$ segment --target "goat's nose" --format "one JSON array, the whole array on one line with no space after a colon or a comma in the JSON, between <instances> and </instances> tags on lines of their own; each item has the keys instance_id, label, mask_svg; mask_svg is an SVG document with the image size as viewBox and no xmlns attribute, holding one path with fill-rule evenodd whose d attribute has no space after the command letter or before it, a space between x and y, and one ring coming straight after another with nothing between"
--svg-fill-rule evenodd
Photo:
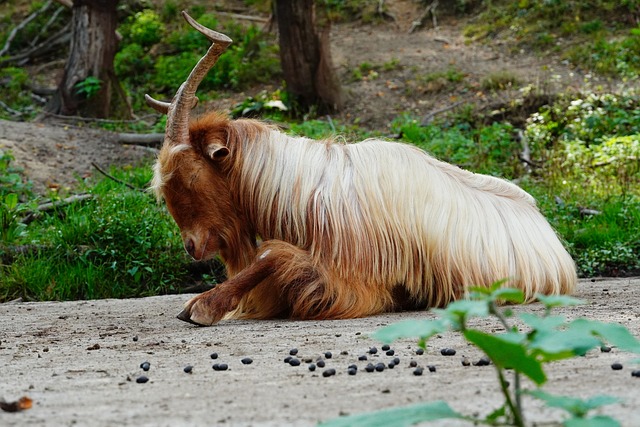
<instances>
[{"instance_id":1,"label":"goat's nose","mask_svg":"<svg viewBox=\"0 0 640 427\"><path fill-rule=\"evenodd\" d=\"M195 259L195 251L196 249L195 244L192 238L188 238L185 242L184 245L185 249L189 255Z\"/></svg>"}]
</instances>

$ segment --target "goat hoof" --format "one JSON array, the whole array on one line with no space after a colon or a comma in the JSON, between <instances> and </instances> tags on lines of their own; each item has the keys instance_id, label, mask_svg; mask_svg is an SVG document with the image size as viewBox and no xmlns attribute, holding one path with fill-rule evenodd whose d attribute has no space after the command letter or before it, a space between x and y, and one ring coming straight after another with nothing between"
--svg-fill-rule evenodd
<instances>
[{"instance_id":1,"label":"goat hoof","mask_svg":"<svg viewBox=\"0 0 640 427\"><path fill-rule=\"evenodd\" d=\"M183 309L177 316L178 319L195 325L202 326L204 326L196 322L191 319L191 314L189 309Z\"/></svg>"}]
</instances>

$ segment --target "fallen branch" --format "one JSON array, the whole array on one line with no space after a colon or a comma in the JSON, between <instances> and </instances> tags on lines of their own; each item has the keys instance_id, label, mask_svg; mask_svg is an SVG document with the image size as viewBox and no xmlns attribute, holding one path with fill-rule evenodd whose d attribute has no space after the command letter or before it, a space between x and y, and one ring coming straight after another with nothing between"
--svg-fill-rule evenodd
<instances>
[{"instance_id":1,"label":"fallen branch","mask_svg":"<svg viewBox=\"0 0 640 427\"><path fill-rule=\"evenodd\" d=\"M522 150L518 158L525 164L526 173L531 173L531 167L535 164L531 160L531 154L529 145L528 140L524 134L522 130L518 130L518 134L517 134L522 146Z\"/></svg>"},{"instance_id":2,"label":"fallen branch","mask_svg":"<svg viewBox=\"0 0 640 427\"><path fill-rule=\"evenodd\" d=\"M66 24L63 28L43 42L36 46L23 52L17 54L0 60L0 66L5 66L8 64L12 64L23 65L31 59L40 55L46 54L50 52L54 49L59 46L68 44L71 39L71 35L70 24Z\"/></svg>"},{"instance_id":3,"label":"fallen branch","mask_svg":"<svg viewBox=\"0 0 640 427\"><path fill-rule=\"evenodd\" d=\"M35 211L31 211L27 213L21 221L22 223L27 224L32 222L39 217L42 213L51 211L53 210L67 205L94 198L94 195L85 193L71 196L63 199L45 203L38 205Z\"/></svg>"},{"instance_id":4,"label":"fallen branch","mask_svg":"<svg viewBox=\"0 0 640 427\"><path fill-rule=\"evenodd\" d=\"M119 133L117 135L119 143L124 144L129 144L145 146L157 146L161 145L164 140L164 133L139 134L135 133Z\"/></svg>"},{"instance_id":5,"label":"fallen branch","mask_svg":"<svg viewBox=\"0 0 640 427\"><path fill-rule=\"evenodd\" d=\"M136 191L145 192L145 190L134 186L126 182L114 177L108 173L99 166L94 162L91 162L91 165L97 170L106 177L116 182Z\"/></svg>"},{"instance_id":6,"label":"fallen branch","mask_svg":"<svg viewBox=\"0 0 640 427\"><path fill-rule=\"evenodd\" d=\"M436 115L449 111L464 103L464 101L458 101L458 102L442 108L438 110L433 111L426 115L422 120L420 126L428 126L433 120Z\"/></svg>"},{"instance_id":7,"label":"fallen branch","mask_svg":"<svg viewBox=\"0 0 640 427\"><path fill-rule=\"evenodd\" d=\"M228 12L215 12L216 15L224 16L240 20L244 20L263 23L268 23L270 18L266 18L257 16L246 15Z\"/></svg>"},{"instance_id":8,"label":"fallen branch","mask_svg":"<svg viewBox=\"0 0 640 427\"><path fill-rule=\"evenodd\" d=\"M22 116L23 114L23 113L10 107L6 104L4 102L0 101L0 107L1 107L11 114L15 116Z\"/></svg>"},{"instance_id":9,"label":"fallen branch","mask_svg":"<svg viewBox=\"0 0 640 427\"><path fill-rule=\"evenodd\" d=\"M437 18L435 12L435 10L439 4L439 0L435 0L428 6L427 6L421 17L417 20L412 22L412 25L409 31L409 35L415 31L419 28L424 27L425 23L429 16L431 16L434 28L437 28Z\"/></svg>"},{"instance_id":10,"label":"fallen branch","mask_svg":"<svg viewBox=\"0 0 640 427\"><path fill-rule=\"evenodd\" d=\"M52 0L49 0L38 10L34 12L30 15L13 29L10 33L3 47L0 51L0 57L5 55L8 51L11 43L16 36L18 32L29 24L33 20L46 11L52 4Z\"/></svg>"}]
</instances>

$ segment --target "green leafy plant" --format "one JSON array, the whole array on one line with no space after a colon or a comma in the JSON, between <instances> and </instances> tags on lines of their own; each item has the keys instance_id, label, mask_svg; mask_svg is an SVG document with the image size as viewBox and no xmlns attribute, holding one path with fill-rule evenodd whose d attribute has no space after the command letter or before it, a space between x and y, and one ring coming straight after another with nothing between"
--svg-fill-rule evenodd
<instances>
[{"instance_id":1,"label":"green leafy plant","mask_svg":"<svg viewBox=\"0 0 640 427\"><path fill-rule=\"evenodd\" d=\"M14 193L10 193L5 195L0 195L0 247L14 242L21 236L23 235L26 225L21 222L21 214L25 209L18 204L18 196Z\"/></svg>"},{"instance_id":2,"label":"green leafy plant","mask_svg":"<svg viewBox=\"0 0 640 427\"><path fill-rule=\"evenodd\" d=\"M579 300L566 296L537 296L546 309L542 316L522 312L520 319L529 329L524 333L508 321L513 315L512 309L499 309L500 302L521 303L524 298L522 290L502 287L505 281L500 281L487 288L473 288L469 299L456 301L441 310L434 310L440 317L433 320L408 320L385 327L377 331L374 337L387 344L398 339L418 337L420 346L424 348L431 337L449 330L460 332L467 341L480 349L489 357L495 370L504 400L503 404L484 418L471 417L454 411L446 402L439 401L341 418L321 424L327 426L367 425L375 421L375 425L396 426L412 425L424 421L446 418L457 418L490 425L504 425L525 426L525 415L521 397L525 393L540 399L549 406L561 408L568 412L568 417L562 422L565 426L588 425L619 426L615 419L605 416L591 416L590 412L598 407L615 402L614 398L603 396L592 397L586 400L549 394L539 389L548 381L544 368L545 364L555 361L584 355L591 349L603 345L605 340L623 350L640 354L640 341L621 325L604 323L580 318L568 321L564 316L552 315L553 308L581 304ZM500 334L491 334L469 326L470 318L494 316L507 331ZM538 389L524 390L521 383L521 376L527 377ZM514 387L509 387L505 374L508 369L514 372Z\"/></svg>"},{"instance_id":3,"label":"green leafy plant","mask_svg":"<svg viewBox=\"0 0 640 427\"><path fill-rule=\"evenodd\" d=\"M83 80L76 83L75 87L77 93L83 96L88 99L93 98L100 90L102 86L102 80L93 76L89 76Z\"/></svg>"}]
</instances>

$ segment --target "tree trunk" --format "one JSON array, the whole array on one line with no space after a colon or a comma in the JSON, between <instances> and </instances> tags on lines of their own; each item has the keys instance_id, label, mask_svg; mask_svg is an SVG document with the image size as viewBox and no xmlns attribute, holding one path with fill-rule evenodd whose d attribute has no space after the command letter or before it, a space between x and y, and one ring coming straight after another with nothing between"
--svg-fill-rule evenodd
<instances>
[{"instance_id":1,"label":"tree trunk","mask_svg":"<svg viewBox=\"0 0 640 427\"><path fill-rule=\"evenodd\" d=\"M278 24L281 62L288 93L292 96L294 101L300 109L305 111L315 107L321 112L340 110L343 105L343 96L340 84L332 64L330 53L329 34L329 24L319 27L316 17L316 11L313 0L276 0L276 15Z\"/></svg>"},{"instance_id":2,"label":"tree trunk","mask_svg":"<svg viewBox=\"0 0 640 427\"><path fill-rule=\"evenodd\" d=\"M124 93L116 78L113 63L118 41L116 34L117 21L116 0L74 0L72 18L72 38L69 56L61 82L47 109L50 112L65 115L79 115L85 117L110 118L131 118L131 111ZM82 88L82 84L89 77L97 81L96 85Z\"/></svg>"}]
</instances>

